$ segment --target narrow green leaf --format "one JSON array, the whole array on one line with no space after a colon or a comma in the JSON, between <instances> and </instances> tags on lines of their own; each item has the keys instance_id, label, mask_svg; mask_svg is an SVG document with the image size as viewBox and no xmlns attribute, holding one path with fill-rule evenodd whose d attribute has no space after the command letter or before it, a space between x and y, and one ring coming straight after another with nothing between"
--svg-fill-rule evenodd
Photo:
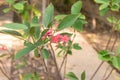
<instances>
[{"instance_id":1,"label":"narrow green leaf","mask_svg":"<svg viewBox=\"0 0 120 80\"><path fill-rule=\"evenodd\" d=\"M68 72L70 73L66 74L66 77L70 79L71 80L79 80L76 75L72 72Z\"/></svg>"},{"instance_id":2,"label":"narrow green leaf","mask_svg":"<svg viewBox=\"0 0 120 80\"><path fill-rule=\"evenodd\" d=\"M19 2L19 3L14 4L13 7L17 10L24 10L24 4Z\"/></svg>"},{"instance_id":3,"label":"narrow green leaf","mask_svg":"<svg viewBox=\"0 0 120 80\"><path fill-rule=\"evenodd\" d=\"M15 60L20 58L27 54L29 54L29 52L33 50L35 47L34 45L31 45L17 52L15 56Z\"/></svg>"},{"instance_id":4,"label":"narrow green leaf","mask_svg":"<svg viewBox=\"0 0 120 80\"><path fill-rule=\"evenodd\" d=\"M81 80L85 80L86 76L85 72L86 71L82 72L81 76Z\"/></svg>"},{"instance_id":5,"label":"narrow green leaf","mask_svg":"<svg viewBox=\"0 0 120 80\"><path fill-rule=\"evenodd\" d=\"M71 14L76 14L80 13L80 11L82 7L82 1L76 1L78 2L74 3L71 9Z\"/></svg>"},{"instance_id":6,"label":"narrow green leaf","mask_svg":"<svg viewBox=\"0 0 120 80\"><path fill-rule=\"evenodd\" d=\"M49 27L49 25L52 21L54 13L54 8L52 4L50 4L45 10L43 18L44 23L45 27Z\"/></svg>"},{"instance_id":7,"label":"narrow green leaf","mask_svg":"<svg viewBox=\"0 0 120 80\"><path fill-rule=\"evenodd\" d=\"M0 30L0 33L9 34L9 35L18 36L22 36L19 32L12 30Z\"/></svg>"},{"instance_id":8,"label":"narrow green leaf","mask_svg":"<svg viewBox=\"0 0 120 80\"><path fill-rule=\"evenodd\" d=\"M58 26L58 30L60 30L64 29L73 25L79 16L74 14L73 14L66 16L60 23Z\"/></svg>"},{"instance_id":9,"label":"narrow green leaf","mask_svg":"<svg viewBox=\"0 0 120 80\"><path fill-rule=\"evenodd\" d=\"M18 23L9 23L2 25L7 28L18 30L24 30L28 28L26 25Z\"/></svg>"},{"instance_id":10,"label":"narrow green leaf","mask_svg":"<svg viewBox=\"0 0 120 80\"><path fill-rule=\"evenodd\" d=\"M49 57L49 51L46 49L42 49L41 52L41 54L44 59L48 59Z\"/></svg>"},{"instance_id":11,"label":"narrow green leaf","mask_svg":"<svg viewBox=\"0 0 120 80\"><path fill-rule=\"evenodd\" d=\"M78 43L74 43L73 46L73 48L77 50L81 50L82 49L79 45Z\"/></svg>"}]
</instances>

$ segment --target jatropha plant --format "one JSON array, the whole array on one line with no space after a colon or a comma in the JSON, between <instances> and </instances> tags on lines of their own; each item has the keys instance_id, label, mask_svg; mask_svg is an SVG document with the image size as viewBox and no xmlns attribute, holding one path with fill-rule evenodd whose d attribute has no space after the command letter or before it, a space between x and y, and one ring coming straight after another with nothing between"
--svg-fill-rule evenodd
<instances>
[{"instance_id":1,"label":"jatropha plant","mask_svg":"<svg viewBox=\"0 0 120 80\"><path fill-rule=\"evenodd\" d=\"M71 8L71 14L65 15L67 14L61 14L54 17L54 8L52 4L49 4L44 13L42 16L43 16L43 22L42 24L39 20L41 15L38 9L37 9L31 4L26 0L17 1L17 2L14 0L6 0L6 1L9 5L9 7L3 10L4 12L13 11L19 15L22 21L20 22L22 23L12 23L4 24L5 29L0 30L1 33L12 35L24 41L24 48L15 53L13 62L18 62L13 66L17 72L17 79L22 80L65 80L63 79L68 78L71 80L79 80L73 72L66 73L65 72L63 76L61 73L61 70L64 65L66 65L67 57L68 55L72 55L72 49L81 50L81 48L78 43L74 43L74 39L76 36L75 32L62 32L63 29L70 27L76 31L81 31L83 26L86 22L85 17L80 11L82 7L82 2L80 1L75 2ZM59 68L56 58L57 59L56 55L64 57L63 58L63 60ZM85 72L83 72L81 76L81 80L85 80ZM33 58L30 57L31 53L33 54ZM10 80L13 80L13 78L9 77ZM64 68L64 72L66 69L67 68ZM56 44L55 45L55 46L52 45ZM51 70L54 69L54 71ZM15 72L13 71L12 71L13 73Z\"/></svg>"}]
</instances>

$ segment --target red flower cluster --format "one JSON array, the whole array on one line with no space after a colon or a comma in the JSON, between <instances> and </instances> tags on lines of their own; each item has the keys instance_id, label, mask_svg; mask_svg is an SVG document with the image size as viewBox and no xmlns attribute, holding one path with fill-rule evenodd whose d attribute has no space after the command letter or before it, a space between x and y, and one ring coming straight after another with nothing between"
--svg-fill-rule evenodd
<instances>
[{"instance_id":1,"label":"red flower cluster","mask_svg":"<svg viewBox=\"0 0 120 80\"><path fill-rule=\"evenodd\" d=\"M48 37L46 36L51 36L51 41L52 43L56 43L61 42L66 43L71 39L67 36L69 35L64 35L58 34L54 36L52 34L53 30L52 32L52 29L50 29L44 34L46 35L42 36L42 40L44 40Z\"/></svg>"},{"instance_id":2,"label":"red flower cluster","mask_svg":"<svg viewBox=\"0 0 120 80\"><path fill-rule=\"evenodd\" d=\"M53 43L57 43L61 41L66 43L71 39L67 36L69 35L63 35L63 36L59 34L55 36L52 36L52 38L51 42Z\"/></svg>"}]
</instances>

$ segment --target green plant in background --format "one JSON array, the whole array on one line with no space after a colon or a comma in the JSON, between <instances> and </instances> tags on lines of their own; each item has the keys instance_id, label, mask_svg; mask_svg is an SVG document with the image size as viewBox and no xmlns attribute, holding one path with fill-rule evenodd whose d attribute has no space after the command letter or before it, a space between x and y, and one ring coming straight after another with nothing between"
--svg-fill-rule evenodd
<instances>
[{"instance_id":1,"label":"green plant in background","mask_svg":"<svg viewBox=\"0 0 120 80\"><path fill-rule=\"evenodd\" d=\"M100 4L99 11L100 9L100 15L102 15L102 16L106 14L107 12L111 10L112 11L119 11L120 7L119 5L120 1L118 0L93 0L97 3Z\"/></svg>"},{"instance_id":2,"label":"green plant in background","mask_svg":"<svg viewBox=\"0 0 120 80\"><path fill-rule=\"evenodd\" d=\"M99 11L100 9L100 13L103 17L103 15L107 14L107 12L112 11L117 11L118 12L120 8L119 3L120 5L120 0L95 0L95 2L100 4ZM120 67L119 54L118 55L119 51L118 53L119 49L119 46L118 49L116 52L116 53L109 51L105 50L101 50L98 55L99 55L99 58L104 61L107 61L108 63L111 62L109 63L118 69L120 69ZM113 16L107 17L107 21L112 24L113 31L115 31L115 32L119 30L120 28L120 20L116 18L112 15ZM115 54L110 54L113 53Z\"/></svg>"},{"instance_id":3,"label":"green plant in background","mask_svg":"<svg viewBox=\"0 0 120 80\"><path fill-rule=\"evenodd\" d=\"M61 80L60 72L63 65L64 64L67 57L67 55L72 55L72 49L81 50L81 48L78 43L74 43L75 33L76 32L71 33L65 32L66 33L60 32L60 31L66 28L70 27L74 29L74 30L81 31L83 26L86 22L85 17L80 11L82 7L82 2L80 1L78 1L74 4L73 5L71 9L71 14L65 15L58 15L54 17L54 6L51 4L49 4L47 8L45 10L45 14L43 14L43 25L39 20L40 16L40 12L35 8L31 5L28 4L27 0L23 0L18 2L15 2L15 0L7 0L9 6L10 7L3 10L5 13L11 10L17 13L21 16L22 22L23 23L12 23L4 24L5 29L0 30L1 33L12 35L24 41L24 45L25 47L17 52L14 57L14 60L19 60L23 57L29 54L32 50L35 58L40 58L44 61L42 61L43 67L45 67L45 71L48 77L48 80L50 80L52 75L50 72L46 62L48 59L52 58L53 61L57 72L57 77ZM40 80L40 76L39 78L38 75L37 70L36 72L28 74L25 74L23 77L23 74L20 74L19 78L21 79L19 80L26 80L30 79L35 80ZM60 51L56 54L61 55L61 53L64 57L60 69L57 66L55 55L56 53L53 48L52 44L56 44L56 49ZM17 67L20 68L25 65L27 65L26 63L27 59L23 59L26 61L22 63L24 64L19 65L18 63ZM82 74L82 79L80 80L85 80L85 73ZM57 22L59 23L58 26L53 27L54 23ZM69 74L74 77L73 73L67 73ZM31 11L33 12L32 15L32 17L30 13ZM77 80L78 80L77 78L73 80ZM72 80L72 77L69 78ZM61 33L58 33L59 32Z\"/></svg>"}]
</instances>

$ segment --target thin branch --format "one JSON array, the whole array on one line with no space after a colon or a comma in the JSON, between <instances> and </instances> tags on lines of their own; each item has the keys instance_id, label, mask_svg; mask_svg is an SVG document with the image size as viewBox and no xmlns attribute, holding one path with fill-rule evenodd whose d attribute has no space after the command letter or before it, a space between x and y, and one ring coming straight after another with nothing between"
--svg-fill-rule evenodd
<instances>
[{"instance_id":1,"label":"thin branch","mask_svg":"<svg viewBox=\"0 0 120 80\"><path fill-rule=\"evenodd\" d=\"M114 69L112 67L112 69L106 78L102 80L107 80L110 76L112 73Z\"/></svg>"},{"instance_id":2,"label":"thin branch","mask_svg":"<svg viewBox=\"0 0 120 80\"><path fill-rule=\"evenodd\" d=\"M95 71L91 78L89 79L92 80L93 80L93 79L98 71L101 67L103 65L104 61L103 60Z\"/></svg>"}]
</instances>

